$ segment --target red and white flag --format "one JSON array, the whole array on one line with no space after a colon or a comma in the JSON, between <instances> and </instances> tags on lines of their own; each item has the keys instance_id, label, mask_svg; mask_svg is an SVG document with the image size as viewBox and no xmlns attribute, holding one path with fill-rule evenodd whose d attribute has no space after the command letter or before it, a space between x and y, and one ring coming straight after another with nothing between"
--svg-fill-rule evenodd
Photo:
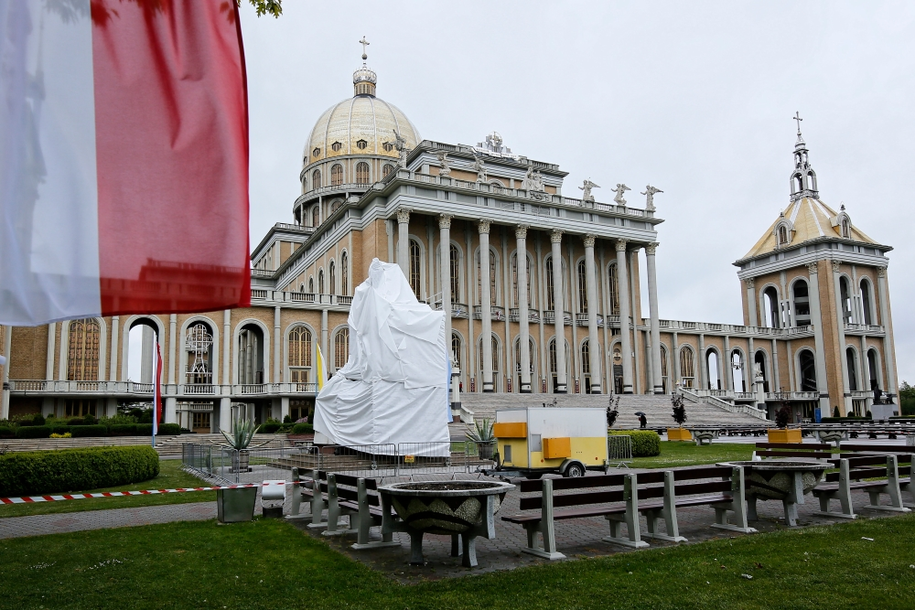
<instances>
[{"instance_id":1,"label":"red and white flag","mask_svg":"<svg viewBox=\"0 0 915 610\"><path fill-rule=\"evenodd\" d=\"M51 321L101 315L209 311L250 305L250 271L248 237L248 127L244 60L236 2L216 0L88 0L3 0L0 4L0 324L35 325Z\"/></svg>"}]
</instances>

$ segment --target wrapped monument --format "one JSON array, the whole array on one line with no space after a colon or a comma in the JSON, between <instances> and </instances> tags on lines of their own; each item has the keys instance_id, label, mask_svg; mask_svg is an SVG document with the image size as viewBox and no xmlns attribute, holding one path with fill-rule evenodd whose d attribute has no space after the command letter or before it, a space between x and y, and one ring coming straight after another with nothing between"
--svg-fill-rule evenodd
<instances>
[{"instance_id":1,"label":"wrapped monument","mask_svg":"<svg viewBox=\"0 0 915 610\"><path fill-rule=\"evenodd\" d=\"M446 425L452 420L448 393L449 363L445 346L443 313L417 301L399 266L374 259L370 266L368 279L355 290L348 319L350 332L349 359L322 388L316 400L314 423L315 431L326 436L331 443L343 445L372 445L426 442L436 442L437 451L430 449L424 455L448 452L449 431Z\"/></svg>"}]
</instances>

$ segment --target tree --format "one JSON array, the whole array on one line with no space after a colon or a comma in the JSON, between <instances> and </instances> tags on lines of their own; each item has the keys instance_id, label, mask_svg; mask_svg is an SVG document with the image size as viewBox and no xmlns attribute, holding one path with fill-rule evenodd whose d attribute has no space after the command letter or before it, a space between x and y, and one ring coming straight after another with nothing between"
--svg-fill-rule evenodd
<instances>
[{"instance_id":1,"label":"tree","mask_svg":"<svg viewBox=\"0 0 915 610\"><path fill-rule=\"evenodd\" d=\"M248 0L252 6L254 6L258 17L268 14L278 18L282 13L282 0ZM236 0L239 5L241 4L241 0Z\"/></svg>"},{"instance_id":2,"label":"tree","mask_svg":"<svg viewBox=\"0 0 915 610\"><path fill-rule=\"evenodd\" d=\"M915 387L911 386L905 381L903 381L899 389L900 415L915 415Z\"/></svg>"}]
</instances>

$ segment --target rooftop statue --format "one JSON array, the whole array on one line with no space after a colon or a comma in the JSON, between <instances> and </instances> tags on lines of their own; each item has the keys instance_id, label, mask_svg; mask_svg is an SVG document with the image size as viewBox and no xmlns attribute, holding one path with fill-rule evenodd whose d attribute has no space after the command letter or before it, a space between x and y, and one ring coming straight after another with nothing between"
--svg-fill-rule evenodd
<instances>
[{"instance_id":1,"label":"rooftop statue","mask_svg":"<svg viewBox=\"0 0 915 610\"><path fill-rule=\"evenodd\" d=\"M592 188L601 188L600 186L593 182L588 179L583 181L583 186L577 187L583 191L582 200L585 202L589 202L593 203L595 201L594 197L591 193Z\"/></svg>"},{"instance_id":2,"label":"rooftop statue","mask_svg":"<svg viewBox=\"0 0 915 610\"><path fill-rule=\"evenodd\" d=\"M654 194L659 193L663 193L663 191L657 188L650 185L646 185L646 191L639 193L647 196L646 199L646 211L655 211L656 209L653 202L653 198Z\"/></svg>"},{"instance_id":3,"label":"rooftop statue","mask_svg":"<svg viewBox=\"0 0 915 610\"><path fill-rule=\"evenodd\" d=\"M626 206L626 201L624 195L625 191L632 190L624 184L620 184L618 183L616 188L610 190L616 193L616 196L614 198L614 202L621 206Z\"/></svg>"},{"instance_id":4,"label":"rooftop statue","mask_svg":"<svg viewBox=\"0 0 915 610\"><path fill-rule=\"evenodd\" d=\"M447 158L448 152L442 151L437 153L438 159L440 166L439 176L449 176L451 171L450 166Z\"/></svg>"},{"instance_id":5,"label":"rooftop statue","mask_svg":"<svg viewBox=\"0 0 915 610\"><path fill-rule=\"evenodd\" d=\"M486 182L487 178L482 159L479 157L475 157L473 165L473 169L477 172L477 182Z\"/></svg>"}]
</instances>

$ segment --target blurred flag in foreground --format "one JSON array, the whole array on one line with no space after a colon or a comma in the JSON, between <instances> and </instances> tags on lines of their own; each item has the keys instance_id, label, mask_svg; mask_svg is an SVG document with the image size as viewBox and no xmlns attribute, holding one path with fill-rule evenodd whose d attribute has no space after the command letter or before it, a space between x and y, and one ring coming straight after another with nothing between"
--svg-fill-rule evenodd
<instances>
[{"instance_id":1,"label":"blurred flag in foreground","mask_svg":"<svg viewBox=\"0 0 915 610\"><path fill-rule=\"evenodd\" d=\"M20 0L0 0L0 324L27 325L99 315L209 311L251 304L248 243L248 133L244 62L236 3L219 0L91 0Z\"/></svg>"}]
</instances>

